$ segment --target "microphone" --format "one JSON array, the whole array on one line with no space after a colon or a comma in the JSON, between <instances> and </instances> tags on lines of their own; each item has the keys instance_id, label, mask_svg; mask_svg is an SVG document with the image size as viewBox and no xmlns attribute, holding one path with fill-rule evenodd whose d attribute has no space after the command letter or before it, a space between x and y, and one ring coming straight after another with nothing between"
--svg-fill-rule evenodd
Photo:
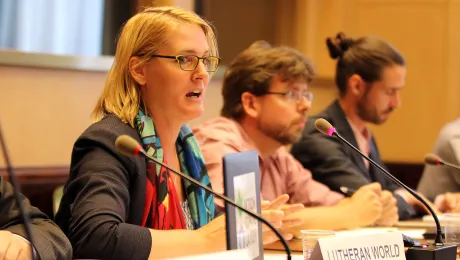
<instances>
[{"instance_id":1,"label":"microphone","mask_svg":"<svg viewBox=\"0 0 460 260\"><path fill-rule=\"evenodd\" d=\"M458 170L460 170L460 167L456 165L443 161L440 157L434 154L427 154L425 157L425 163L429 165L442 165L457 169Z\"/></svg>"},{"instance_id":2,"label":"microphone","mask_svg":"<svg viewBox=\"0 0 460 260\"><path fill-rule=\"evenodd\" d=\"M191 182L197 186L202 188L206 190L214 195L219 198L250 215L252 217L260 221L266 225L275 233L282 243L285 249L287 255L287 259L290 260L291 258L291 251L286 241L278 231L268 221L258 214L237 204L232 200L224 195L218 194L208 187L203 185L199 182L193 178L181 172L175 170L154 158L148 155L141 145L133 138L127 135L121 135L115 140L115 145L118 151L122 154L129 157L143 156L164 167L170 171Z\"/></svg>"},{"instance_id":3,"label":"microphone","mask_svg":"<svg viewBox=\"0 0 460 260\"><path fill-rule=\"evenodd\" d=\"M11 163L9 155L3 135L2 130L0 124L0 142L7 172L10 181L13 187L13 191L16 202L18 206L21 217L23 221L26 235L26 237L31 246L31 255L33 260L37 259L34 251L35 249L30 224L31 222L29 214L26 211L20 196L20 187L17 180L14 170ZM3 193L3 188L2 191ZM0 203L1 205L1 200Z\"/></svg>"},{"instance_id":4,"label":"microphone","mask_svg":"<svg viewBox=\"0 0 460 260\"><path fill-rule=\"evenodd\" d=\"M434 243L431 247L415 247L409 248L406 254L407 259L418 259L422 260L429 259L437 259L441 260L456 259L456 245L444 245L441 227L439 220L435 212L425 200L416 192L392 175L386 170L360 151L359 149L355 147L345 139L339 135L335 128L326 120L322 118L320 118L315 121L315 126L318 131L329 136L334 136L358 153L370 163L381 171L400 186L406 190L418 200L427 208L434 219L436 224L436 235Z\"/></svg>"}]
</instances>

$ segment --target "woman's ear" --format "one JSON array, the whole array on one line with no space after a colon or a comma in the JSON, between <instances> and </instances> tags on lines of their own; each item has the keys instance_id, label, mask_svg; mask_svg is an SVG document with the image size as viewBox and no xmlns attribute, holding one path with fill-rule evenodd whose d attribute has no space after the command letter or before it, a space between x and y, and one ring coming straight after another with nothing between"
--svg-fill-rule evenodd
<instances>
[{"instance_id":1,"label":"woman's ear","mask_svg":"<svg viewBox=\"0 0 460 260\"><path fill-rule=\"evenodd\" d=\"M260 103L257 97L252 94L248 92L244 92L241 96L242 109L246 115L252 118L255 118L259 116L261 107Z\"/></svg>"},{"instance_id":2,"label":"woman's ear","mask_svg":"<svg viewBox=\"0 0 460 260\"><path fill-rule=\"evenodd\" d=\"M141 63L141 61L139 57L134 56L129 59L129 71L134 80L141 86L146 84L146 79L145 75L146 75L145 71L145 67L144 64L146 63Z\"/></svg>"}]
</instances>

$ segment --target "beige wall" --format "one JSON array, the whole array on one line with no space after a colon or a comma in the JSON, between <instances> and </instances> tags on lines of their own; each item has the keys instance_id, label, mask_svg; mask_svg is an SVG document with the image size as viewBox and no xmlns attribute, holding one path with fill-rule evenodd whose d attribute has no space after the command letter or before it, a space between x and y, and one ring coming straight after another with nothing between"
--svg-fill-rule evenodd
<instances>
[{"instance_id":1,"label":"beige wall","mask_svg":"<svg viewBox=\"0 0 460 260\"><path fill-rule=\"evenodd\" d=\"M177 6L183 8L187 10L194 10L194 5L195 1L193 0L133 0L136 1L137 9L139 11L143 10L145 7L158 6L163 6L172 5Z\"/></svg>"},{"instance_id":2,"label":"beige wall","mask_svg":"<svg viewBox=\"0 0 460 260\"><path fill-rule=\"evenodd\" d=\"M91 123L90 114L104 83L105 73L99 72L88 72L61 70L26 68L0 66L0 117L3 130L11 156L12 163L17 166L67 165L70 161L71 146L81 132Z\"/></svg>"}]
</instances>

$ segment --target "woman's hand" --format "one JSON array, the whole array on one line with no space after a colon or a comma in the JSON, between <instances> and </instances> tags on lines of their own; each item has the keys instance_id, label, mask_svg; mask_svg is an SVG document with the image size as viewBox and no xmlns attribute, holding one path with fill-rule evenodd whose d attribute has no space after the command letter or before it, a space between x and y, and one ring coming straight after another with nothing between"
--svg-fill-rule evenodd
<instances>
[{"instance_id":1,"label":"woman's hand","mask_svg":"<svg viewBox=\"0 0 460 260\"><path fill-rule=\"evenodd\" d=\"M2 230L0 232L0 259L6 259L23 260L32 259L31 250L31 246L29 242L22 238L8 231Z\"/></svg>"}]
</instances>

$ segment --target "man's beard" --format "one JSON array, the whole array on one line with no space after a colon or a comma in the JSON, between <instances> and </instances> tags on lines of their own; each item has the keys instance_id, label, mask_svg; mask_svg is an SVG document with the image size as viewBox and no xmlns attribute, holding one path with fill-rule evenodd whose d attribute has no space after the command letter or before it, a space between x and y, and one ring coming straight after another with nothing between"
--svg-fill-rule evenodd
<instances>
[{"instance_id":1,"label":"man's beard","mask_svg":"<svg viewBox=\"0 0 460 260\"><path fill-rule=\"evenodd\" d=\"M382 115L390 113L394 110L391 108L379 114L379 113L374 105L373 107L370 101L369 103L367 99L367 94L358 102L357 107L357 113L362 120L368 122L378 125L382 124L388 119L380 116Z\"/></svg>"},{"instance_id":2,"label":"man's beard","mask_svg":"<svg viewBox=\"0 0 460 260\"><path fill-rule=\"evenodd\" d=\"M276 128L275 126L271 125L266 125L262 124L259 120L258 126L259 130L266 135L271 138L275 140L283 145L289 145L295 143L300 140L303 128L298 131L299 132L293 133L292 127L296 124L299 124L297 123L293 123L289 125L289 127L281 129L280 127Z\"/></svg>"}]
</instances>

